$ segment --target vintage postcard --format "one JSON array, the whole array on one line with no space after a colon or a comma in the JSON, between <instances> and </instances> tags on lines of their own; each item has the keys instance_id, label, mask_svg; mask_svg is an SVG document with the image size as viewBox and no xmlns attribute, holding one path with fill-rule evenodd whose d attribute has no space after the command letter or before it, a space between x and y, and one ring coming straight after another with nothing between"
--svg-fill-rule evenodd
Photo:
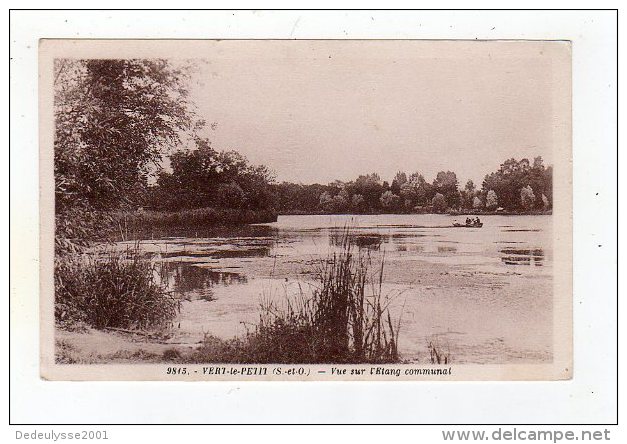
<instances>
[{"instance_id":1,"label":"vintage postcard","mask_svg":"<svg viewBox=\"0 0 627 444\"><path fill-rule=\"evenodd\" d=\"M41 332L41 377L52 380L335 380L555 380L572 378L572 283L571 44L565 41L347 40L61 40L40 40Z\"/></svg>"}]
</instances>

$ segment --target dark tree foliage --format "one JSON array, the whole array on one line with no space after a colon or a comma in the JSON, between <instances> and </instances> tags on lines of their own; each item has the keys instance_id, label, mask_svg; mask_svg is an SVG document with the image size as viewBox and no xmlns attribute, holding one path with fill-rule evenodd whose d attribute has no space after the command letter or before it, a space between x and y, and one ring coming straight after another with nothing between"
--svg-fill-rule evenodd
<instances>
[{"instance_id":1,"label":"dark tree foliage","mask_svg":"<svg viewBox=\"0 0 627 444\"><path fill-rule=\"evenodd\" d=\"M275 184L272 188L276 198L276 207L277 211L285 213L297 213L299 212L312 214L321 212L320 203L320 198L323 193L331 194L332 191L338 191L332 187L327 185L315 184L305 185L286 182Z\"/></svg>"},{"instance_id":2,"label":"dark tree foliage","mask_svg":"<svg viewBox=\"0 0 627 444\"><path fill-rule=\"evenodd\" d=\"M174 211L208 207L220 208L265 209L273 207L275 199L272 187L274 176L267 167L250 165L247 159L236 151L215 151L207 139L195 138L195 149L188 151L179 151L170 156L172 172L161 172L156 185L149 188L148 206L153 209L168 211Z\"/></svg>"},{"instance_id":3,"label":"dark tree foliage","mask_svg":"<svg viewBox=\"0 0 627 444\"><path fill-rule=\"evenodd\" d=\"M521 190L530 185L536 198L532 208L541 209L546 206L552 208L552 167L545 167L541 157L536 157L531 165L528 159L517 160L512 158L505 161L497 171L485 176L482 187L484 194L493 189L498 198L499 206L512 211L526 210L521 199ZM542 196L546 198L545 202Z\"/></svg>"},{"instance_id":4,"label":"dark tree foliage","mask_svg":"<svg viewBox=\"0 0 627 444\"><path fill-rule=\"evenodd\" d=\"M400 195L400 191L402 186L408 182L407 176L405 172L404 172L398 171L400 172L397 172L392 182L392 184L390 189L394 194L399 195Z\"/></svg>"},{"instance_id":5,"label":"dark tree foliage","mask_svg":"<svg viewBox=\"0 0 627 444\"><path fill-rule=\"evenodd\" d=\"M438 213L443 212L447 209L447 202L446 198L443 194L439 193L436 193L432 200L433 210Z\"/></svg>"},{"instance_id":6,"label":"dark tree foliage","mask_svg":"<svg viewBox=\"0 0 627 444\"><path fill-rule=\"evenodd\" d=\"M379 203L379 200L382 194L386 190L382 183L378 174L372 173L373 174L359 176L355 181L352 188L353 193L362 195L364 197L366 204L373 208L377 207Z\"/></svg>"},{"instance_id":7,"label":"dark tree foliage","mask_svg":"<svg viewBox=\"0 0 627 444\"><path fill-rule=\"evenodd\" d=\"M475 197L478 197L478 192L473 181L472 180L468 180L463 190L460 191L461 204L462 208L467 209L472 209Z\"/></svg>"},{"instance_id":8,"label":"dark tree foliage","mask_svg":"<svg viewBox=\"0 0 627 444\"><path fill-rule=\"evenodd\" d=\"M425 180L423 175L417 172L409 175L409 179L407 183L401 186L401 196L410 203L410 207L423 207L428 206L436 192L435 191L433 186Z\"/></svg>"},{"instance_id":9,"label":"dark tree foliage","mask_svg":"<svg viewBox=\"0 0 627 444\"><path fill-rule=\"evenodd\" d=\"M525 212L550 209L552 200L552 167L544 167L542 157L536 157L532 166L525 158L519 162L512 159L505 162L498 171L486 176L482 190L477 189L472 180L468 180L461 191L456 174L451 171L440 171L432 183L427 182L421 173L416 172L409 175L404 172L397 172L390 186L375 173L359 176L356 180L348 182L335 181L327 185L307 185L284 182L273 187L279 213L305 214L328 213L391 213L440 212L463 209L476 211L486 207L488 191L493 190L499 205L513 212ZM523 205L520 191L528 185L532 188L535 200L531 209L528 202ZM526 197L530 193L522 192ZM497 209L490 206L489 210Z\"/></svg>"},{"instance_id":10,"label":"dark tree foliage","mask_svg":"<svg viewBox=\"0 0 627 444\"><path fill-rule=\"evenodd\" d=\"M434 191L444 196L445 201L448 208L458 208L460 205L460 194L458 188L458 182L456 174L450 171L439 171L433 182Z\"/></svg>"},{"instance_id":11,"label":"dark tree foliage","mask_svg":"<svg viewBox=\"0 0 627 444\"><path fill-rule=\"evenodd\" d=\"M159 161L165 149L178 143L180 131L192 128L193 116L187 105L186 70L171 66L166 60L78 60L63 59L55 61L55 98L54 102L55 124L54 157L55 187L55 201L57 220L57 237L74 238L87 236L95 213L136 205L143 195L149 172Z\"/></svg>"},{"instance_id":12,"label":"dark tree foliage","mask_svg":"<svg viewBox=\"0 0 627 444\"><path fill-rule=\"evenodd\" d=\"M191 128L191 119L186 103L187 91L183 85L184 71L170 67L165 60L61 60L56 63L57 82L61 82L55 102L55 165L57 214L61 214L80 201L97 210L116 208L126 200L132 200L136 186L145 184L150 165L161 159L164 148L178 143L179 130Z\"/></svg>"}]
</instances>

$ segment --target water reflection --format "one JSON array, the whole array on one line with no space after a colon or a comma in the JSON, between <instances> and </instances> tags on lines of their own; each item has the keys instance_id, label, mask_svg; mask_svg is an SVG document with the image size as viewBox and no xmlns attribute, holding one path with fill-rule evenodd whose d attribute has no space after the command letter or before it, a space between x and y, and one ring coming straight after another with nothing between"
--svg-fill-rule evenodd
<instances>
[{"instance_id":1,"label":"water reflection","mask_svg":"<svg viewBox=\"0 0 627 444\"><path fill-rule=\"evenodd\" d=\"M505 255L500 258L502 262L508 265L527 265L542 266L544 259L544 252L542 248L528 249L506 248L499 251Z\"/></svg>"},{"instance_id":2,"label":"water reflection","mask_svg":"<svg viewBox=\"0 0 627 444\"><path fill-rule=\"evenodd\" d=\"M346 226L350 227L349 240L356 249L385 250L388 261L402 260L409 267L423 267L406 261L415 260L439 265L448 264L493 272L506 267L526 265L532 273L548 272L552 268L550 233L544 226L549 226L550 218L512 217L500 217L486 218L484 228L475 230L459 230L451 228L449 216L419 215L386 215L382 216L364 216L353 226L348 225L345 218L325 216L282 216L278 222L269 226L250 226L208 229L203 231L169 232L167 237L146 242L143 246L156 263L165 261L163 278L171 289L186 299L223 299L225 294L239 294L240 289L225 289L229 285L242 284L241 291L255 287L257 277L273 275L275 268L287 275L299 275L311 273L311 264L341 247L346 235ZM247 281L246 275L254 270Z\"/></svg>"},{"instance_id":3,"label":"water reflection","mask_svg":"<svg viewBox=\"0 0 627 444\"><path fill-rule=\"evenodd\" d=\"M259 247L255 248L224 250L220 250L214 251L210 253L210 257L218 259L227 258L243 258L262 257L266 257L270 256L270 247Z\"/></svg>"},{"instance_id":4,"label":"water reflection","mask_svg":"<svg viewBox=\"0 0 627 444\"><path fill-rule=\"evenodd\" d=\"M159 268L159 276L163 284L176 295L187 300L193 300L200 299L210 301L215 300L214 287L219 286L228 286L236 284L244 284L248 282L247 276L236 272L218 271L205 267L198 266L194 264L179 262L162 262Z\"/></svg>"},{"instance_id":5,"label":"water reflection","mask_svg":"<svg viewBox=\"0 0 627 444\"><path fill-rule=\"evenodd\" d=\"M248 238L271 237L275 236L278 231L278 227L267 225L235 225L237 226L219 227L195 228L176 228L172 227L152 228L125 233L124 239L115 239L118 241L124 240L125 241L157 239L194 238Z\"/></svg>"},{"instance_id":6,"label":"water reflection","mask_svg":"<svg viewBox=\"0 0 627 444\"><path fill-rule=\"evenodd\" d=\"M186 256L187 257L205 258L214 259L235 258L270 257L271 246L256 247L248 248L244 246L234 247L231 248L223 249L210 249L190 250L186 249L182 251L165 252L161 253L161 258L174 258Z\"/></svg>"},{"instance_id":7,"label":"water reflection","mask_svg":"<svg viewBox=\"0 0 627 444\"><path fill-rule=\"evenodd\" d=\"M400 349L405 356L412 357L425 351L425 339L438 332L453 328L464 333L468 346L461 340L454 359L472 362L480 357L494 355L496 359L509 359L490 345L485 346L485 338L510 335L514 342L536 347L547 331L550 350L550 329L542 322L550 323L553 259L552 218L548 216L485 216L482 229L457 229L452 227L453 217L445 215L364 215L352 222L350 241L354 247L354 252L378 258L385 253L384 293L403 294L395 303L404 310ZM351 223L347 216L282 216L272 226L253 226L168 232L162 238L148 237L140 246L161 270L161 278L169 290L183 300L176 339L193 345L203 338L205 332L226 339L245 334L247 327L258 321L260 301L269 296L283 302L283 296L309 288L325 258L340 249L346 226ZM507 328L502 319L539 319L539 327L519 334L520 328ZM134 242L120 243L120 251L134 247ZM481 316L486 313L492 313L487 322ZM493 304L496 298L504 303Z\"/></svg>"},{"instance_id":8,"label":"water reflection","mask_svg":"<svg viewBox=\"0 0 627 444\"><path fill-rule=\"evenodd\" d=\"M434 234L423 234L418 232L414 233L409 232L403 233L356 232L352 232L348 234L349 242L353 245L361 249L380 250L383 244L391 244L396 251L407 251L420 252L425 248L421 246L410 245L413 239L434 237L440 237L440 235ZM333 247L342 247L344 241L347 234L343 231L332 230L329 234L329 245ZM453 252L457 250L453 248L449 250L443 248L440 252L450 251Z\"/></svg>"},{"instance_id":9,"label":"water reflection","mask_svg":"<svg viewBox=\"0 0 627 444\"><path fill-rule=\"evenodd\" d=\"M355 245L359 248L373 249L376 250L380 249L381 244L388 241L388 236L377 233L350 233L348 236L348 240L351 245ZM346 239L347 234L343 231L340 232L334 231L329 234L329 244L334 247L342 247Z\"/></svg>"}]
</instances>

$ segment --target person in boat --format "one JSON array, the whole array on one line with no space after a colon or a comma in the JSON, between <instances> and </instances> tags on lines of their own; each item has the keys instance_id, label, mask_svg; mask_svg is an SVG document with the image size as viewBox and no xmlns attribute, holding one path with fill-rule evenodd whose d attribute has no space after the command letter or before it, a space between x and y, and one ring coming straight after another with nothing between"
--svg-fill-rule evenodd
<instances>
[{"instance_id":1,"label":"person in boat","mask_svg":"<svg viewBox=\"0 0 627 444\"><path fill-rule=\"evenodd\" d=\"M466 225L471 225L471 223L472 223L470 218L468 216L466 219Z\"/></svg>"},{"instance_id":2,"label":"person in boat","mask_svg":"<svg viewBox=\"0 0 627 444\"><path fill-rule=\"evenodd\" d=\"M481 224L480 218L478 217L477 216L475 223L477 225Z\"/></svg>"}]
</instances>

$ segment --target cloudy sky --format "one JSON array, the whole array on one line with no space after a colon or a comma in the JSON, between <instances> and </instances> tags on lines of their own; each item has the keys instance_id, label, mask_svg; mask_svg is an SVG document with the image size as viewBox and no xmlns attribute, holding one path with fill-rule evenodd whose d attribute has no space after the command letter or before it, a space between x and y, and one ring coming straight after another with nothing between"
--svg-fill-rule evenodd
<instances>
[{"instance_id":1,"label":"cloudy sky","mask_svg":"<svg viewBox=\"0 0 627 444\"><path fill-rule=\"evenodd\" d=\"M266 164L276 172L277 180L307 183L327 183L335 179L352 180L360 174L378 172L384 180L391 180L396 171L421 171L430 182L439 170L454 170L462 184L469 178L480 184L484 174L495 170L504 159L541 156L551 164L553 80L555 43L521 42L333 41L218 41L208 45L202 53L192 94L200 115L217 126L206 133L216 149L234 149L244 154L254 163Z\"/></svg>"}]
</instances>

